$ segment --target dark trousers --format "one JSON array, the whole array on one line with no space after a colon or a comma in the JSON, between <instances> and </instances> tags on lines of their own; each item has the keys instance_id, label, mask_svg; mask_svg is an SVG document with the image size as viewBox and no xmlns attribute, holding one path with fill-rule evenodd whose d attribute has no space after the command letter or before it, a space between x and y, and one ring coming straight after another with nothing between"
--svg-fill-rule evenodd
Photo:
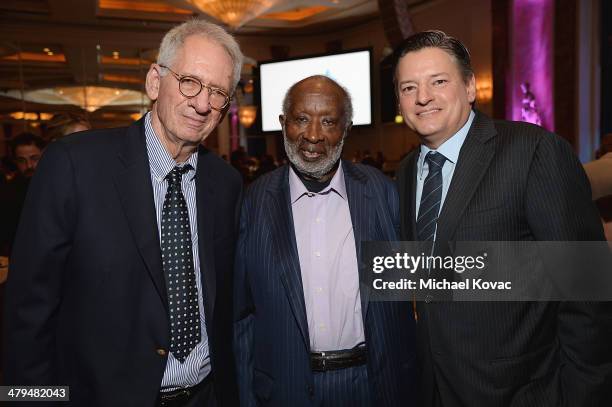
<instances>
[{"instance_id":1,"label":"dark trousers","mask_svg":"<svg viewBox=\"0 0 612 407\"><path fill-rule=\"evenodd\" d=\"M369 407L373 406L370 396L366 365L363 365L336 370L332 370L323 372L314 372L314 390L318 405L322 407Z\"/></svg>"}]
</instances>

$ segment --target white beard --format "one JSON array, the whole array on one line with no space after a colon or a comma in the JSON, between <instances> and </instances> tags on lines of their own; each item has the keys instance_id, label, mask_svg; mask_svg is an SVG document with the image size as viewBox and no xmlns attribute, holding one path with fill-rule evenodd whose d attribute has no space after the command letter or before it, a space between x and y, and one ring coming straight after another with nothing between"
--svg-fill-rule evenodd
<instances>
[{"instance_id":1,"label":"white beard","mask_svg":"<svg viewBox=\"0 0 612 407\"><path fill-rule=\"evenodd\" d=\"M303 160L299 150L298 142L292 142L285 136L283 131L285 151L290 162L299 172L309 177L316 179L320 179L329 173L334 167L340 158L346 133L342 137L339 143L331 149L330 154L324 157L320 160L316 162L309 162Z\"/></svg>"}]
</instances>

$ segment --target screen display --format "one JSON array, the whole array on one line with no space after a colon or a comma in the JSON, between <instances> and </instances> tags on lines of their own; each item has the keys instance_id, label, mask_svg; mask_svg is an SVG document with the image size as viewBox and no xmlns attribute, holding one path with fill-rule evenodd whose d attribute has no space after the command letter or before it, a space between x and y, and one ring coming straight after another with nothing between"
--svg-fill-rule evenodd
<instances>
[{"instance_id":1,"label":"screen display","mask_svg":"<svg viewBox=\"0 0 612 407\"><path fill-rule=\"evenodd\" d=\"M352 52L284 61L260 63L260 80L262 127L263 132L281 130L278 117L282 112L282 101L289 87L295 83L309 76L316 75L326 75L347 89L351 96L353 107L353 126L372 124L370 62L370 50Z\"/></svg>"}]
</instances>

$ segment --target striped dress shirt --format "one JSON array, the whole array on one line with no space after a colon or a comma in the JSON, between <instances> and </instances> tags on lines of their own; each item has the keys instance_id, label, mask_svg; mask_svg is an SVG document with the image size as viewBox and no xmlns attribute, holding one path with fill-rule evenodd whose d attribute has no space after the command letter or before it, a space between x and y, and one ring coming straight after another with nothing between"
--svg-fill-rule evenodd
<instances>
[{"instance_id":1,"label":"striped dress shirt","mask_svg":"<svg viewBox=\"0 0 612 407\"><path fill-rule=\"evenodd\" d=\"M195 277L198 295L198 301L201 324L201 340L188 356L182 365L170 352L161 385L161 391L170 391L180 388L194 386L203 380L211 371L207 332L206 332L202 285L198 252L198 239L196 193L196 187L195 180L198 158L197 152L192 154L185 163L178 164L165 149L153 128L151 122L151 113L147 113L145 120L145 128L146 144L149 161L151 180L153 188L157 224L159 236L161 240L161 219L164 201L168 184L164 177L176 166L191 165L192 169L185 173L182 179L181 186L187 205L189 214Z\"/></svg>"}]
</instances>

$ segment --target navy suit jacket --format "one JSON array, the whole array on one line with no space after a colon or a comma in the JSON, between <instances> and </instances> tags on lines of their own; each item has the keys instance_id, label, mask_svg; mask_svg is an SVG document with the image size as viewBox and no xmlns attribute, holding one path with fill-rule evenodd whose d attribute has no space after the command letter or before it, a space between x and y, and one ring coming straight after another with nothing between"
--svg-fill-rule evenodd
<instances>
[{"instance_id":1,"label":"navy suit jacket","mask_svg":"<svg viewBox=\"0 0 612 407\"><path fill-rule=\"evenodd\" d=\"M242 210L235 276L235 345L242 405L290 406L311 406L316 402L309 356L310 343L299 261L291 208L288 175L288 167L284 166L263 177L251 186L246 195ZM369 302L369 288L361 283L360 290L367 348L367 369L373 406L410 406L415 398L415 328L411 304L398 302ZM397 241L399 226L399 210L397 193L392 181L375 168L343 161L345 180L357 252L359 261L362 241Z\"/></svg>"},{"instance_id":2,"label":"navy suit jacket","mask_svg":"<svg viewBox=\"0 0 612 407\"><path fill-rule=\"evenodd\" d=\"M166 365L170 337L167 299L144 128L142 120L126 128L98 130L76 134L54 142L46 150L30 185L11 260L6 299L4 371L6 384L29 385L70 385L70 404L82 406L154 406ZM242 185L239 174L211 152L200 147L196 177L196 194L199 251L208 339L215 391L220 406L238 405L232 346L232 277Z\"/></svg>"}]
</instances>

